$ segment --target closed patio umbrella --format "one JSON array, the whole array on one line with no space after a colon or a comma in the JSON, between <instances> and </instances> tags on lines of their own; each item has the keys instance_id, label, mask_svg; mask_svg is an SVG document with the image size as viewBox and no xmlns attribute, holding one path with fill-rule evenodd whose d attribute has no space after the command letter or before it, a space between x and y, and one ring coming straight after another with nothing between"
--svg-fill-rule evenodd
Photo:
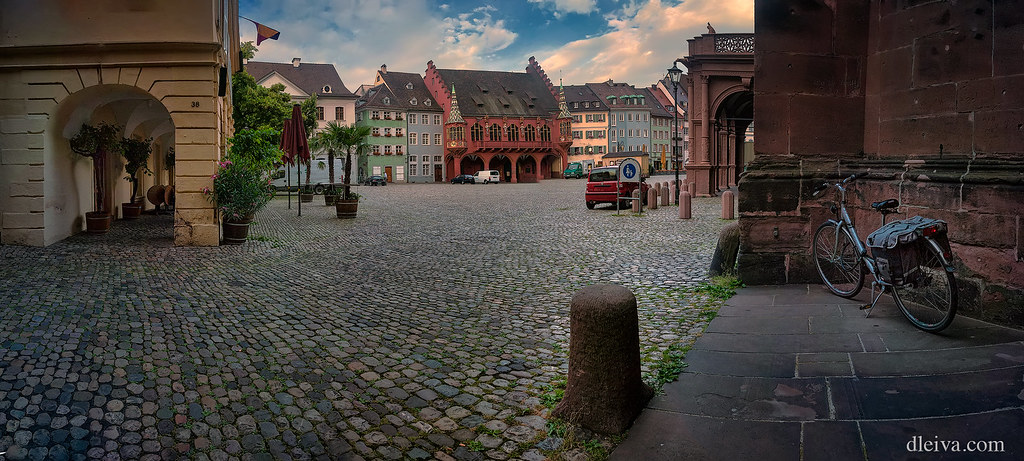
<instances>
[{"instance_id":1,"label":"closed patio umbrella","mask_svg":"<svg viewBox=\"0 0 1024 461\"><path fill-rule=\"evenodd\" d=\"M280 147L285 153L282 160L288 163L289 167L297 161L301 163L310 161L310 155L307 137L305 131L300 105L294 103L291 118L284 121ZM289 193L289 208L291 201L290 178L290 171L288 171L289 183L288 187ZM296 183L301 183L301 176L300 169L296 168L300 176ZM298 215L301 216L301 202L300 200Z\"/></svg>"}]
</instances>

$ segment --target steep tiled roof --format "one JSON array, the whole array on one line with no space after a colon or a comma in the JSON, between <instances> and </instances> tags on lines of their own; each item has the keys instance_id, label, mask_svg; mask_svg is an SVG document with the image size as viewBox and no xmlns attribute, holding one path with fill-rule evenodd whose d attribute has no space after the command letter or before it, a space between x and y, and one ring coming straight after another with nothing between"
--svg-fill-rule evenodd
<instances>
[{"instance_id":1,"label":"steep tiled roof","mask_svg":"<svg viewBox=\"0 0 1024 461\"><path fill-rule=\"evenodd\" d=\"M511 72L470 70L436 69L447 86L454 85L458 95L462 116L502 116L549 117L559 110L558 103L540 77L535 74Z\"/></svg>"},{"instance_id":2,"label":"steep tiled roof","mask_svg":"<svg viewBox=\"0 0 1024 461\"><path fill-rule=\"evenodd\" d=\"M653 91L648 88L641 88L637 91L645 97L645 102L647 106L651 108L651 117L672 117L672 113L667 109L665 107L666 103L670 109L672 105L671 101L663 102L658 96L663 96L660 91Z\"/></svg>"},{"instance_id":3,"label":"steep tiled roof","mask_svg":"<svg viewBox=\"0 0 1024 461\"><path fill-rule=\"evenodd\" d=\"M597 111L607 111L608 109L606 102L601 100L587 85L570 85L564 87L566 101L570 112L575 112L586 111L590 112ZM579 107L577 108L574 103L578 103ZM586 107L584 103L590 103Z\"/></svg>"},{"instance_id":4,"label":"steep tiled roof","mask_svg":"<svg viewBox=\"0 0 1024 461\"><path fill-rule=\"evenodd\" d=\"M433 99L420 74L389 71L382 74L384 85L390 90L391 102L390 106L385 105L381 107L393 107L403 109L427 112L432 111L443 112L443 108ZM413 99L416 103L412 104Z\"/></svg>"},{"instance_id":5,"label":"steep tiled roof","mask_svg":"<svg viewBox=\"0 0 1024 461\"><path fill-rule=\"evenodd\" d=\"M632 85L625 83L617 83L610 80L600 83L587 83L586 86L590 88L599 98L606 105L612 96L617 99L617 104L609 104L609 108L614 109L619 109L643 107L647 107L648 103L647 98L650 94L644 94ZM637 95L644 96L645 100L643 105L639 104L628 104L629 100L628 97Z\"/></svg>"},{"instance_id":6,"label":"steep tiled roof","mask_svg":"<svg viewBox=\"0 0 1024 461\"><path fill-rule=\"evenodd\" d=\"M318 97L326 96L331 97L355 97L352 93L346 88L333 64L301 63L297 68L290 63L277 63L250 61L245 65L245 69L258 82L275 72L294 84L308 94L316 93ZM325 86L330 86L331 92L327 94L323 91Z\"/></svg>"}]
</instances>

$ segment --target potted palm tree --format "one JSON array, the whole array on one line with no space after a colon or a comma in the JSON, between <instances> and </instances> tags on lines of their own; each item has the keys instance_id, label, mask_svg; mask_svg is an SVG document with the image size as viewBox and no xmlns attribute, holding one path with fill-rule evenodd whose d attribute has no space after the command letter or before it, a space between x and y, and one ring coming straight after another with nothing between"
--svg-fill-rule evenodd
<instances>
[{"instance_id":1,"label":"potted palm tree","mask_svg":"<svg viewBox=\"0 0 1024 461\"><path fill-rule=\"evenodd\" d=\"M241 244L246 240L250 223L255 218L255 213L264 207L274 195L274 191L269 187L274 161L280 157L281 153L274 140L279 135L275 130L268 128L256 129L244 129L236 133L229 141L232 145L227 157L218 164L217 172L212 176L213 188L204 188L203 192L215 205L223 220L224 244Z\"/></svg>"},{"instance_id":2,"label":"potted palm tree","mask_svg":"<svg viewBox=\"0 0 1024 461\"><path fill-rule=\"evenodd\" d=\"M370 150L367 140L371 132L371 128L364 126L349 126L342 129L341 136L341 143L346 154L345 171L345 183L342 194L335 201L337 217L345 219L355 218L357 213L359 194L351 192L351 173L352 157L354 153L357 158Z\"/></svg>"},{"instance_id":3,"label":"potted palm tree","mask_svg":"<svg viewBox=\"0 0 1024 461\"><path fill-rule=\"evenodd\" d=\"M141 199L136 200L139 184L139 174L151 175L152 173L147 164L152 151L152 138L141 139L131 138L124 138L121 142L121 153L126 162L125 166L126 176L131 185L131 197L129 203L122 203L122 214L125 219L136 219L140 216L143 204Z\"/></svg>"},{"instance_id":4,"label":"potted palm tree","mask_svg":"<svg viewBox=\"0 0 1024 461\"><path fill-rule=\"evenodd\" d=\"M93 160L93 181L94 203L93 212L86 212L86 228L89 233L104 233L109 231L112 218L106 205L106 166L109 154L117 151L120 147L120 134L122 127L104 122L94 126L83 124L79 132L69 140L70 147L75 153Z\"/></svg>"},{"instance_id":5,"label":"potted palm tree","mask_svg":"<svg viewBox=\"0 0 1024 461\"><path fill-rule=\"evenodd\" d=\"M336 199L342 191L335 186L335 171L334 164L335 154L345 149L343 142L345 133L345 126L335 121L331 121L321 130L316 133L312 139L311 144L314 149L327 152L327 164L329 176L329 187L324 191L325 203L326 206L334 205Z\"/></svg>"}]
</instances>

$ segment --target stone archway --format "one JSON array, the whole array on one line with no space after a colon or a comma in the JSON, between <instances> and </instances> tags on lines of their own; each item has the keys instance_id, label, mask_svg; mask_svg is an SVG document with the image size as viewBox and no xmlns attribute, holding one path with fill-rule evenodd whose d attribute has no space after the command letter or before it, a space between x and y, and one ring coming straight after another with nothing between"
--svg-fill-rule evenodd
<instances>
[{"instance_id":1,"label":"stone archway","mask_svg":"<svg viewBox=\"0 0 1024 461\"><path fill-rule=\"evenodd\" d=\"M743 155L741 138L753 119L752 88L751 83L754 71L754 34L710 33L688 40L688 56L679 59L689 70L686 80L689 108L687 115L689 126L690 162L686 167L688 180L695 183L697 196L710 196L735 185L742 165L748 161Z\"/></svg>"},{"instance_id":2,"label":"stone archway","mask_svg":"<svg viewBox=\"0 0 1024 461\"><path fill-rule=\"evenodd\" d=\"M504 155L498 154L491 158L488 165L488 169L500 171L502 181L507 183L512 182L512 163L510 159Z\"/></svg>"},{"instance_id":3,"label":"stone archway","mask_svg":"<svg viewBox=\"0 0 1024 461\"><path fill-rule=\"evenodd\" d=\"M461 174L474 174L479 171L484 169L484 161L480 157L473 155L463 156L460 162L460 170Z\"/></svg>"},{"instance_id":4,"label":"stone archway","mask_svg":"<svg viewBox=\"0 0 1024 461\"><path fill-rule=\"evenodd\" d=\"M564 170L564 168L559 157L553 154L547 154L540 159L539 175L538 179L545 179L560 178Z\"/></svg>"},{"instance_id":5,"label":"stone archway","mask_svg":"<svg viewBox=\"0 0 1024 461\"><path fill-rule=\"evenodd\" d=\"M516 176L519 183L525 183L538 182L538 164L532 155L523 155L516 161Z\"/></svg>"},{"instance_id":6,"label":"stone archway","mask_svg":"<svg viewBox=\"0 0 1024 461\"><path fill-rule=\"evenodd\" d=\"M61 240L84 229L83 217L86 212L93 211L93 160L76 155L71 151L68 140L79 132L83 124L92 125L103 122L123 127L122 137L153 138L153 150L147 166L155 176L139 175L140 185L137 198L142 199L150 186L157 184L169 185L172 179L166 167L165 154L175 143L175 124L167 108L151 94L134 86L119 84L101 84L84 88L63 98L56 107L45 134L44 162L47 166L43 192L48 198L44 212L47 218L45 237L47 244ZM124 178L124 159L112 154L107 160L104 174L105 208L118 218L120 205L130 200L131 186ZM145 201L144 208L154 208ZM171 237L173 232L170 228L167 237Z\"/></svg>"}]
</instances>

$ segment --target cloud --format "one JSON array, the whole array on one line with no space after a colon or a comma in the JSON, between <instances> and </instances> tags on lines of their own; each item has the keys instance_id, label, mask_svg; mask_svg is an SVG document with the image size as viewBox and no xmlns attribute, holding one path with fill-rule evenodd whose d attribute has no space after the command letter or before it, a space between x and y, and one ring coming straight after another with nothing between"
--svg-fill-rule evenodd
<instances>
[{"instance_id":1,"label":"cloud","mask_svg":"<svg viewBox=\"0 0 1024 461\"><path fill-rule=\"evenodd\" d=\"M517 34L506 27L504 20L495 20L490 13L498 10L491 6L477 7L470 13L464 13L454 17L444 18L445 27L442 53L437 57L439 61L451 61L457 63L460 68L466 68L473 67L479 64L482 57L487 57L510 46L516 40Z\"/></svg>"},{"instance_id":2,"label":"cloud","mask_svg":"<svg viewBox=\"0 0 1024 461\"><path fill-rule=\"evenodd\" d=\"M711 22L719 33L736 32L750 34L753 30L753 2L749 0L691 0L670 6L660 0L652 0L646 3L630 3L615 13L605 16L610 32L569 43L559 48L537 53L537 57L549 74L561 70L567 83L579 84L604 81L609 79L631 83L638 86L648 86L664 76L674 60L687 54L686 40L707 32L706 23Z\"/></svg>"},{"instance_id":3,"label":"cloud","mask_svg":"<svg viewBox=\"0 0 1024 461\"><path fill-rule=\"evenodd\" d=\"M567 13L588 14L596 11L596 0L529 0L529 3L539 4L544 8L552 9L557 19Z\"/></svg>"}]
</instances>

